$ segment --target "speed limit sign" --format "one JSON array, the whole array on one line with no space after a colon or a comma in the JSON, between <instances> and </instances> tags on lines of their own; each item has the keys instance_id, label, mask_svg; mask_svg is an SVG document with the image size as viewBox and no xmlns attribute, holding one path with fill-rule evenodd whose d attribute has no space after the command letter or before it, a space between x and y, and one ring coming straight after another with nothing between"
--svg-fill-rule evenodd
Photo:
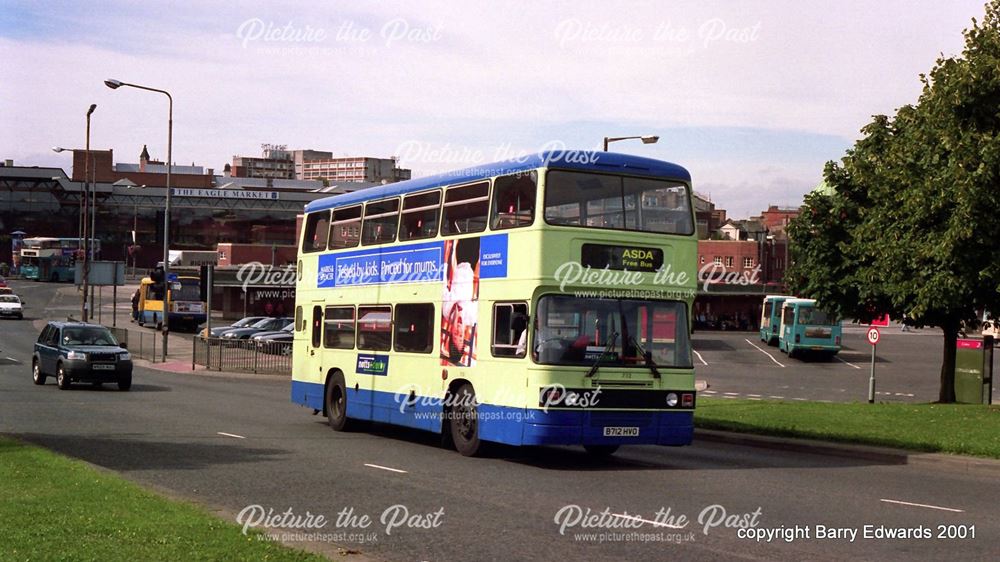
<instances>
[{"instance_id":1,"label":"speed limit sign","mask_svg":"<svg viewBox=\"0 0 1000 562\"><path fill-rule=\"evenodd\" d=\"M867 339L870 344L874 346L878 343L880 337L880 333L878 329L872 326L867 333Z\"/></svg>"}]
</instances>

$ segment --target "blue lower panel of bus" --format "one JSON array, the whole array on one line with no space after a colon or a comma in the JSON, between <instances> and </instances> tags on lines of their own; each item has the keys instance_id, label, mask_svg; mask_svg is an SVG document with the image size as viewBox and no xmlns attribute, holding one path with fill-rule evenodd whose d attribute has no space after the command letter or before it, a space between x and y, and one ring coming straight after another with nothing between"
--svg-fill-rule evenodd
<instances>
[{"instance_id":1,"label":"blue lower panel of bus","mask_svg":"<svg viewBox=\"0 0 1000 562\"><path fill-rule=\"evenodd\" d=\"M480 439L515 445L610 445L633 444L689 445L693 440L693 412L582 411L529 409L479 404ZM420 397L413 401L395 393L348 389L347 415L352 418L370 420L440 433L442 406L439 401ZM292 380L291 401L318 410L323 410L324 385ZM628 436L605 436L605 428L624 428L623 432L639 434Z\"/></svg>"}]
</instances>

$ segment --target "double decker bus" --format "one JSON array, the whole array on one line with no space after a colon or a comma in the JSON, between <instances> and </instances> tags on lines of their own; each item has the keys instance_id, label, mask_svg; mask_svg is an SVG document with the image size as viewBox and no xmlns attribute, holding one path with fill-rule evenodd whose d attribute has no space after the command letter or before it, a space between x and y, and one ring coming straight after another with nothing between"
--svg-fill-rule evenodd
<instances>
[{"instance_id":1,"label":"double decker bus","mask_svg":"<svg viewBox=\"0 0 1000 562\"><path fill-rule=\"evenodd\" d=\"M146 277L141 280L134 312L136 323L140 326L150 325L158 330L162 329L164 310L169 310L168 328L172 330L181 331L185 329L194 332L199 325L206 322L206 304L201 297L201 278L191 276L179 276L174 280L165 284L157 283L150 277ZM163 292L165 286L167 293L165 300Z\"/></svg>"},{"instance_id":2,"label":"double decker bus","mask_svg":"<svg viewBox=\"0 0 1000 562\"><path fill-rule=\"evenodd\" d=\"M81 249L81 238L34 237L23 239L20 252L21 260L20 271L24 278L37 281L70 282L74 281L76 259ZM92 239L91 243L95 257L99 255L100 247L99 241Z\"/></svg>"},{"instance_id":3,"label":"double decker bus","mask_svg":"<svg viewBox=\"0 0 1000 562\"><path fill-rule=\"evenodd\" d=\"M298 254L291 401L323 413L336 431L362 419L440 432L465 456L476 455L488 441L516 445L580 445L595 455L608 455L624 444L690 445L696 394L690 342L690 312L696 288L696 242L689 173L677 164L620 154L554 152L371 188L315 201L306 206Z\"/></svg>"}]
</instances>

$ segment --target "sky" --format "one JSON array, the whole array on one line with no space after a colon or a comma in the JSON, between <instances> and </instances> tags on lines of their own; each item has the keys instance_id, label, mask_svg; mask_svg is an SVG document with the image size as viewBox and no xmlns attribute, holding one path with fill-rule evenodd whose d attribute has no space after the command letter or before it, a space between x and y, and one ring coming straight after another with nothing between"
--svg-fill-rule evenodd
<instances>
[{"instance_id":1,"label":"sky","mask_svg":"<svg viewBox=\"0 0 1000 562\"><path fill-rule=\"evenodd\" d=\"M821 180L824 163L842 157L874 114L889 114L920 96L920 75L929 71L938 57L960 55L964 29L983 14L983 1L915 2L806 1L464 2L41 2L5 0L0 15L0 157L22 165L71 167L70 153L55 154L50 147L84 147L86 110L93 102L91 148L113 149L118 162L136 162L144 143L155 160L167 158L167 97L130 88L105 88L106 77L169 91L174 99L173 162L221 170L236 155L259 155L264 142L355 156L396 157L418 177L553 148L599 149L605 136L658 135L656 145L631 140L612 143L611 150L676 162L690 170L695 189L737 218L758 214L770 205L795 206Z\"/></svg>"}]
</instances>

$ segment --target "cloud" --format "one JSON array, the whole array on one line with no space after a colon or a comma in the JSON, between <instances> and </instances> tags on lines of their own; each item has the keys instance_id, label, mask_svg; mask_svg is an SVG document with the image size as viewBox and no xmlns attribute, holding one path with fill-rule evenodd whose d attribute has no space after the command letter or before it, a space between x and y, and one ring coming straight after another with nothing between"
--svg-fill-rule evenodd
<instances>
[{"instance_id":1,"label":"cloud","mask_svg":"<svg viewBox=\"0 0 1000 562\"><path fill-rule=\"evenodd\" d=\"M166 99L147 92L105 89L101 81L108 76L170 90L174 98L174 160L219 169L235 154L256 154L262 141L355 155L388 156L406 141L473 151L531 150L557 140L579 148L595 148L604 134L661 134L661 145L615 148L675 161L691 167L696 179L738 199L748 170L773 167L791 182L814 183L825 160L838 158L872 114L890 112L919 95L918 74L929 70L939 52L957 54L962 44L961 30L983 11L981 0L942 4L844 2L835 9L807 10L801 3L657 2L546 4L512 1L492 5L394 2L362 7L352 3L232 4L133 4L13 3L0 29L0 56L5 61L0 116L0 154L27 163L68 165L68 158L45 154L48 145L83 146L85 107L94 102L93 146L114 148L120 161L134 161L144 143L156 157L166 158ZM417 175L441 170L417 161L412 164Z\"/></svg>"}]
</instances>

